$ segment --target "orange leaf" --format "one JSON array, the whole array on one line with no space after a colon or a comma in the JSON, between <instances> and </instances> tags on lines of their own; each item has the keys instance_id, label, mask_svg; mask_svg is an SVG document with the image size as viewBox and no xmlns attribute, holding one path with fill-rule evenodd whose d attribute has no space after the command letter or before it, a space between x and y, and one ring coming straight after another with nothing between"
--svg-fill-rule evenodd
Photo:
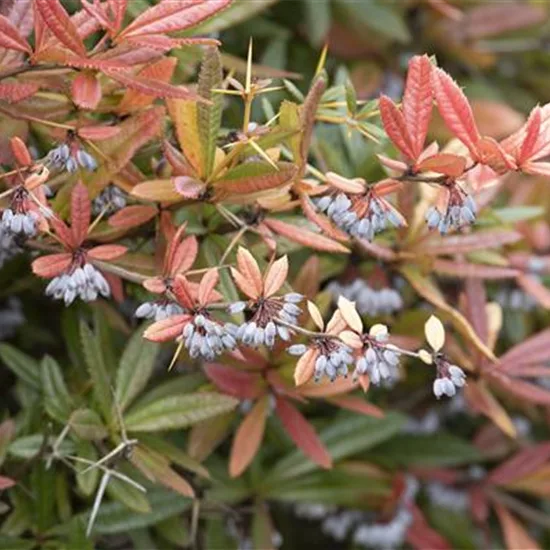
<instances>
[{"instance_id":1,"label":"orange leaf","mask_svg":"<svg viewBox=\"0 0 550 550\"><path fill-rule=\"evenodd\" d=\"M507 154L499 143L491 137L483 137L477 144L477 150L479 162L487 165L498 174L504 174L510 170L514 170L517 168L513 159L509 156Z\"/></svg>"},{"instance_id":2,"label":"orange leaf","mask_svg":"<svg viewBox=\"0 0 550 550\"><path fill-rule=\"evenodd\" d=\"M101 100L102 96L102 92L100 84L94 73L88 72L82 72L77 75L72 84L72 98L75 104L84 109L92 110L95 109Z\"/></svg>"},{"instance_id":3,"label":"orange leaf","mask_svg":"<svg viewBox=\"0 0 550 550\"><path fill-rule=\"evenodd\" d=\"M30 46L26 40L6 17L0 14L0 47L12 50L14 50L26 53L31 53L32 51Z\"/></svg>"},{"instance_id":4,"label":"orange leaf","mask_svg":"<svg viewBox=\"0 0 550 550\"><path fill-rule=\"evenodd\" d=\"M265 396L254 405L237 430L233 442L229 462L229 472L231 477L238 477L249 465L258 451L263 437L268 410L269 396Z\"/></svg>"},{"instance_id":5,"label":"orange leaf","mask_svg":"<svg viewBox=\"0 0 550 550\"><path fill-rule=\"evenodd\" d=\"M503 506L497 503L494 503L494 508L502 528L504 537L508 550L517 550L521 549L538 550L541 548L537 543L528 533L524 526L510 514L508 510Z\"/></svg>"},{"instance_id":6,"label":"orange leaf","mask_svg":"<svg viewBox=\"0 0 550 550\"><path fill-rule=\"evenodd\" d=\"M507 244L513 244L522 239L521 234L515 231L509 230L496 229L494 230L487 230L469 234L456 234L443 237L436 235L418 245L418 251L427 255L454 254L464 253L491 248L495 248Z\"/></svg>"},{"instance_id":7,"label":"orange leaf","mask_svg":"<svg viewBox=\"0 0 550 550\"><path fill-rule=\"evenodd\" d=\"M361 414L378 418L384 418L384 412L378 407L368 402L364 398L353 396L339 396L326 399L328 402L339 407Z\"/></svg>"},{"instance_id":8,"label":"orange leaf","mask_svg":"<svg viewBox=\"0 0 550 550\"><path fill-rule=\"evenodd\" d=\"M526 448L518 452L511 458L507 460L495 468L487 477L487 481L492 484L499 485L505 485L513 482L532 474L546 463L550 457L550 443L547 442L534 445Z\"/></svg>"},{"instance_id":9,"label":"orange leaf","mask_svg":"<svg viewBox=\"0 0 550 550\"><path fill-rule=\"evenodd\" d=\"M151 79L157 82L169 83L171 81L177 61L176 57L164 57L157 61L148 65L139 71L136 76L145 79ZM154 100L154 96L144 94L132 89L128 89L125 93L117 108L118 112L125 112L132 111L149 106Z\"/></svg>"},{"instance_id":10,"label":"orange leaf","mask_svg":"<svg viewBox=\"0 0 550 550\"><path fill-rule=\"evenodd\" d=\"M322 398L330 397L350 392L357 387L357 383L352 380L352 377L344 378L337 378L333 383L326 377L317 382L311 381L300 388L299 392L303 397Z\"/></svg>"},{"instance_id":11,"label":"orange leaf","mask_svg":"<svg viewBox=\"0 0 550 550\"><path fill-rule=\"evenodd\" d=\"M23 141L18 137L12 137L10 140L10 148L12 152L13 156L19 165L24 166L30 166L33 162L32 158L28 149Z\"/></svg>"},{"instance_id":12,"label":"orange leaf","mask_svg":"<svg viewBox=\"0 0 550 550\"><path fill-rule=\"evenodd\" d=\"M81 138L90 140L95 141L100 141L112 138L120 133L120 127L114 126L87 126L78 129L78 134Z\"/></svg>"},{"instance_id":13,"label":"orange leaf","mask_svg":"<svg viewBox=\"0 0 550 550\"><path fill-rule=\"evenodd\" d=\"M326 448L317 435L313 427L295 407L286 400L280 397L276 397L276 411L286 431L298 448L299 448L313 461L322 467L328 469L332 467L332 460Z\"/></svg>"},{"instance_id":14,"label":"orange leaf","mask_svg":"<svg viewBox=\"0 0 550 550\"><path fill-rule=\"evenodd\" d=\"M210 17L230 4L231 0L210 0L206 2L198 2L194 0L181 0L177 2L170 0L165 0L143 12L130 23L117 38L117 42L133 37L144 35L164 34L170 32L183 30L195 25Z\"/></svg>"},{"instance_id":15,"label":"orange leaf","mask_svg":"<svg viewBox=\"0 0 550 550\"><path fill-rule=\"evenodd\" d=\"M35 0L35 6L43 20L49 29L58 40L71 51L83 57L86 57L86 50L78 31L71 19L59 1L60 0Z\"/></svg>"},{"instance_id":16,"label":"orange leaf","mask_svg":"<svg viewBox=\"0 0 550 550\"><path fill-rule=\"evenodd\" d=\"M525 137L521 146L517 159L518 165L520 165L529 160L534 151L537 140L539 136L542 120L541 109L537 106L532 110L525 126Z\"/></svg>"},{"instance_id":17,"label":"orange leaf","mask_svg":"<svg viewBox=\"0 0 550 550\"><path fill-rule=\"evenodd\" d=\"M212 293L219 280L219 276L217 268L210 268L204 275L201 280L198 292L198 301L200 305L207 305L212 299Z\"/></svg>"},{"instance_id":18,"label":"orange leaf","mask_svg":"<svg viewBox=\"0 0 550 550\"><path fill-rule=\"evenodd\" d=\"M162 179L160 180L150 180L139 184L133 187L131 194L138 198L151 201L166 202L178 202L182 200L182 196L176 191L173 179Z\"/></svg>"},{"instance_id":19,"label":"orange leaf","mask_svg":"<svg viewBox=\"0 0 550 550\"><path fill-rule=\"evenodd\" d=\"M379 100L379 105L380 113L385 132L394 144L401 152L405 156L410 159L415 159L415 155L410 142L410 138L406 126L404 116L394 103L389 97L382 95Z\"/></svg>"},{"instance_id":20,"label":"orange leaf","mask_svg":"<svg viewBox=\"0 0 550 550\"><path fill-rule=\"evenodd\" d=\"M101 245L90 249L87 253L90 257L96 260L112 260L118 258L126 253L128 249L126 246L118 245Z\"/></svg>"},{"instance_id":21,"label":"orange leaf","mask_svg":"<svg viewBox=\"0 0 550 550\"><path fill-rule=\"evenodd\" d=\"M263 289L263 282L260 270L256 261L250 252L245 247L239 247L237 254L237 267L239 272L245 279L248 285L252 288L251 292L255 293L256 297L262 295Z\"/></svg>"},{"instance_id":22,"label":"orange leaf","mask_svg":"<svg viewBox=\"0 0 550 550\"><path fill-rule=\"evenodd\" d=\"M181 242L181 243L177 248L169 268L169 272L172 276L180 273L184 273L194 264L198 251L198 243L195 236L189 236Z\"/></svg>"},{"instance_id":23,"label":"orange leaf","mask_svg":"<svg viewBox=\"0 0 550 550\"><path fill-rule=\"evenodd\" d=\"M427 158L420 162L415 168L419 171L432 171L453 177L458 177L462 175L466 166L466 158L457 155L446 153L440 153Z\"/></svg>"},{"instance_id":24,"label":"orange leaf","mask_svg":"<svg viewBox=\"0 0 550 550\"><path fill-rule=\"evenodd\" d=\"M330 237L342 241L349 241L349 238L347 234L333 225L329 219L324 215L319 213L315 208L310 198L304 192L300 196L300 203L305 216L314 223L325 233Z\"/></svg>"},{"instance_id":25,"label":"orange leaf","mask_svg":"<svg viewBox=\"0 0 550 550\"><path fill-rule=\"evenodd\" d=\"M146 329L143 334L144 338L156 342L165 342L174 339L182 334L183 329L190 319L190 316L186 314L179 314L160 321L155 322Z\"/></svg>"},{"instance_id":26,"label":"orange leaf","mask_svg":"<svg viewBox=\"0 0 550 550\"><path fill-rule=\"evenodd\" d=\"M464 143L471 153L474 159L477 159L477 144L481 138L474 119L471 107L466 97L454 80L441 69L437 68L432 71L432 82L434 93L437 103L438 109L446 125L457 138Z\"/></svg>"},{"instance_id":27,"label":"orange leaf","mask_svg":"<svg viewBox=\"0 0 550 550\"><path fill-rule=\"evenodd\" d=\"M295 366L294 375L294 379L296 386L300 386L308 382L313 377L315 366L315 362L318 356L318 350L310 348L302 355Z\"/></svg>"},{"instance_id":28,"label":"orange leaf","mask_svg":"<svg viewBox=\"0 0 550 550\"><path fill-rule=\"evenodd\" d=\"M409 62L402 107L405 124L408 134L413 156L416 160L423 150L426 137L431 117L433 100L432 99L432 92L431 77L432 65L427 55L415 56Z\"/></svg>"},{"instance_id":29,"label":"orange leaf","mask_svg":"<svg viewBox=\"0 0 550 550\"><path fill-rule=\"evenodd\" d=\"M0 99L7 101L9 103L16 103L32 96L38 91L40 87L38 84L30 83L0 83Z\"/></svg>"},{"instance_id":30,"label":"orange leaf","mask_svg":"<svg viewBox=\"0 0 550 550\"><path fill-rule=\"evenodd\" d=\"M182 275L178 275L173 283L173 290L174 294L179 302L187 309L194 309L196 292L193 287L191 283Z\"/></svg>"},{"instance_id":31,"label":"orange leaf","mask_svg":"<svg viewBox=\"0 0 550 550\"><path fill-rule=\"evenodd\" d=\"M91 213L91 205L87 188L79 181L73 189L71 195L71 229L73 236L76 245L80 245L86 238L90 223Z\"/></svg>"},{"instance_id":32,"label":"orange leaf","mask_svg":"<svg viewBox=\"0 0 550 550\"><path fill-rule=\"evenodd\" d=\"M109 218L108 222L111 227L118 228L122 228L126 229L140 226L146 223L157 215L158 211L155 206L137 205L132 205L121 209Z\"/></svg>"},{"instance_id":33,"label":"orange leaf","mask_svg":"<svg viewBox=\"0 0 550 550\"><path fill-rule=\"evenodd\" d=\"M268 218L264 220L263 224L276 233L294 242L320 251L344 253L349 253L349 250L341 244L329 238L301 227L300 228L278 219L272 218Z\"/></svg>"},{"instance_id":34,"label":"orange leaf","mask_svg":"<svg viewBox=\"0 0 550 550\"><path fill-rule=\"evenodd\" d=\"M264 297L270 297L276 293L286 281L288 274L288 257L285 255L273 263L267 272L263 285L264 289Z\"/></svg>"},{"instance_id":35,"label":"orange leaf","mask_svg":"<svg viewBox=\"0 0 550 550\"><path fill-rule=\"evenodd\" d=\"M239 271L231 267L230 270L233 279L238 287L245 295L255 301L259 296L247 278L242 275Z\"/></svg>"},{"instance_id":36,"label":"orange leaf","mask_svg":"<svg viewBox=\"0 0 550 550\"><path fill-rule=\"evenodd\" d=\"M33 273L41 277L48 278L52 278L64 272L70 265L72 261L72 255L68 253L62 253L58 254L54 254L41 257L32 262L32 269Z\"/></svg>"}]
</instances>

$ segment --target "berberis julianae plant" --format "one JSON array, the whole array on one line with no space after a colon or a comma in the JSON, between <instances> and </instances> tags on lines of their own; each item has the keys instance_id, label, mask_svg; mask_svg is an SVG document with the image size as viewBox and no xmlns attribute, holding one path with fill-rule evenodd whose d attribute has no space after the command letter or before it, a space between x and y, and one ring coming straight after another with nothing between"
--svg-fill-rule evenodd
<instances>
[{"instance_id":1,"label":"berberis julianae plant","mask_svg":"<svg viewBox=\"0 0 550 550\"><path fill-rule=\"evenodd\" d=\"M366 547L450 548L460 546L432 508L442 502L461 506L462 518L485 545L535 548L536 529L548 529L550 443L537 433L521 439L514 415L520 409L533 421L549 420L550 329L540 331L514 346L502 339L503 309L493 298L507 285L543 308L550 308L550 295L542 277L550 273L550 225L517 185L550 177L550 105L535 106L526 120L502 140L484 134L464 92L433 56L410 56L401 100L383 94L370 101L358 100L354 86L328 63L326 46L305 96L293 81L297 75L255 63L252 39L244 62L225 52L213 32L247 16L239 0L163 0L152 5L124 0L9 0L0 6L0 120L7 130L0 138L0 262L20 270L4 287L33 298L42 326L35 334L22 328L22 346L0 343L0 359L18 380L5 376L0 431L0 548L226 548L231 534L240 548L277 546L290 516L294 522L321 520L326 536ZM460 414L455 431L431 438L421 415L441 411L434 419ZM13 319L4 339L22 322L18 301L1 318ZM351 169L352 145L373 153ZM266 19L259 34L272 32Z\"/></svg>"}]
</instances>

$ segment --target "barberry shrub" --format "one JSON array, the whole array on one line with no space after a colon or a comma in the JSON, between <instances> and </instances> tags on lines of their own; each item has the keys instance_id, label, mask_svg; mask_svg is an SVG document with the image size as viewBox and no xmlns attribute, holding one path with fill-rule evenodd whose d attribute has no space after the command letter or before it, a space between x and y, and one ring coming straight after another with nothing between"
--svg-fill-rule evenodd
<instances>
[{"instance_id":1,"label":"barberry shrub","mask_svg":"<svg viewBox=\"0 0 550 550\"><path fill-rule=\"evenodd\" d=\"M482 134L464 91L433 57L415 54L409 61L402 99L359 100L351 82L325 72L326 48L305 95L293 81L294 74L255 64L252 39L245 63L223 53L223 44L206 33L242 16L243 4L226 0L162 0L149 8L122 0L82 0L70 14L59 0L12 0L0 6L0 115L8 130L0 142L1 181L0 262L7 268L6 293L33 297L29 313L12 297L2 315L2 339L11 338L27 312L40 329L20 327L17 339L0 345L5 381L0 429L0 548L183 547L274 547L308 522L337 540L368 547L450 548L503 543L510 549L537 547L547 520L550 442L544 440L550 401L550 333L534 317L527 335L510 345L502 330L510 307L550 308L544 276L550 273L548 220L522 189L550 175L550 105L535 106L522 126L501 140ZM350 172L339 159L343 152L352 157L367 150L364 166ZM450 140L430 140L434 117L446 126ZM519 413L542 428L533 431Z\"/></svg>"}]
</instances>

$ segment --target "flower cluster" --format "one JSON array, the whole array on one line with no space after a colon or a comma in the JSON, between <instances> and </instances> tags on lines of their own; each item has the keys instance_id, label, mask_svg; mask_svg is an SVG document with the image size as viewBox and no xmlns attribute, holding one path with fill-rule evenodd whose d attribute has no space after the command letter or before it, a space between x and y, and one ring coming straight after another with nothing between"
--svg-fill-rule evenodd
<instances>
[{"instance_id":1,"label":"flower cluster","mask_svg":"<svg viewBox=\"0 0 550 550\"><path fill-rule=\"evenodd\" d=\"M0 224L0 268L9 260L21 252L22 248L18 245L16 236L10 231L5 228L3 224Z\"/></svg>"},{"instance_id":2,"label":"flower cluster","mask_svg":"<svg viewBox=\"0 0 550 550\"><path fill-rule=\"evenodd\" d=\"M238 326L235 332L235 337L245 345L256 347L262 346L273 347L277 336L287 342L291 336L291 331L284 323L295 326L302 311L296 304L303 300L303 296L296 293L289 293L281 297L271 297L260 299L248 306L247 302L237 302L229 306L228 311L233 314L239 313L248 308L252 311L252 318Z\"/></svg>"},{"instance_id":3,"label":"flower cluster","mask_svg":"<svg viewBox=\"0 0 550 550\"><path fill-rule=\"evenodd\" d=\"M191 358L201 357L209 361L211 361L226 350L232 350L236 345L236 340L225 328L206 314L197 314L192 317L190 321L186 324L179 339L188 351Z\"/></svg>"},{"instance_id":4,"label":"flower cluster","mask_svg":"<svg viewBox=\"0 0 550 550\"><path fill-rule=\"evenodd\" d=\"M348 284L343 284L336 282L332 282L327 286L327 290L336 298L341 295L354 302L359 313L363 315L375 316L389 314L401 310L403 306L403 299L397 290L387 287L377 288L373 288L363 280L359 278Z\"/></svg>"},{"instance_id":5,"label":"flower cluster","mask_svg":"<svg viewBox=\"0 0 550 550\"><path fill-rule=\"evenodd\" d=\"M89 153L80 146L76 140L71 140L63 143L49 152L47 158L47 162L59 170L66 170L70 173L76 172L79 166L93 172L98 166L96 159Z\"/></svg>"},{"instance_id":6,"label":"flower cluster","mask_svg":"<svg viewBox=\"0 0 550 550\"><path fill-rule=\"evenodd\" d=\"M177 303L166 301L155 302L155 301L143 302L136 310L134 314L136 318L149 319L156 321L163 320L172 316L182 314L183 310Z\"/></svg>"},{"instance_id":7,"label":"flower cluster","mask_svg":"<svg viewBox=\"0 0 550 550\"><path fill-rule=\"evenodd\" d=\"M73 264L68 272L64 273L53 278L46 288L46 295L58 299L62 299L67 306L73 302L77 297L87 302L96 300L98 296L109 297L110 293L110 288L104 276L94 266L89 263L85 263L77 267Z\"/></svg>"},{"instance_id":8,"label":"flower cluster","mask_svg":"<svg viewBox=\"0 0 550 550\"><path fill-rule=\"evenodd\" d=\"M339 227L354 237L366 239L372 241L375 235L390 226L397 228L404 226L404 221L401 215L385 200L375 196L373 192L368 192L364 195L356 195L349 197L343 193L325 196L317 200L316 206L321 212L325 212L330 219Z\"/></svg>"},{"instance_id":9,"label":"flower cluster","mask_svg":"<svg viewBox=\"0 0 550 550\"><path fill-rule=\"evenodd\" d=\"M1 226L5 233L10 233L14 235L21 235L27 237L31 237L35 235L37 230L37 222L40 216L34 211L29 211L15 212L10 209L5 209L2 215Z\"/></svg>"},{"instance_id":10,"label":"flower cluster","mask_svg":"<svg viewBox=\"0 0 550 550\"><path fill-rule=\"evenodd\" d=\"M121 189L114 185L110 184L104 188L101 192L92 202L92 212L94 215L98 215L103 212L108 214L112 214L125 207L127 203L127 198L125 194Z\"/></svg>"},{"instance_id":11,"label":"flower cluster","mask_svg":"<svg viewBox=\"0 0 550 550\"><path fill-rule=\"evenodd\" d=\"M445 211L441 211L437 207L433 206L427 210L425 218L429 229L437 229L443 235L447 234L450 229L459 229L466 225L470 225L474 223L476 219L477 208L472 195L465 193L459 185L453 185L448 188L449 195Z\"/></svg>"},{"instance_id":12,"label":"flower cluster","mask_svg":"<svg viewBox=\"0 0 550 550\"><path fill-rule=\"evenodd\" d=\"M323 337L315 338L312 348L316 351L316 357L314 363L314 380L318 381L326 375L333 382L338 376L347 377L349 367L353 362L352 349L348 346L335 339ZM293 355L303 356L309 349L303 344L298 344L289 347L287 351Z\"/></svg>"}]
</instances>

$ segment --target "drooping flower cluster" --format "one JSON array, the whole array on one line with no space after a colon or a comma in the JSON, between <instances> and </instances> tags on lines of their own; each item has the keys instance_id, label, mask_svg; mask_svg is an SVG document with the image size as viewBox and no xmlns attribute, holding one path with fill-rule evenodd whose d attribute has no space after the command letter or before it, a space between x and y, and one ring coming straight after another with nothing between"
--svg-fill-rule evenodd
<instances>
[{"instance_id":1,"label":"drooping flower cluster","mask_svg":"<svg viewBox=\"0 0 550 550\"><path fill-rule=\"evenodd\" d=\"M395 183L381 183L369 188L364 180L357 178L350 180L330 172L326 175L329 183L339 191L322 197L316 201L317 208L328 216L338 227L354 237L372 241L375 235L389 227L399 228L406 225L404 218L387 200L383 199L381 195L395 189Z\"/></svg>"},{"instance_id":2,"label":"drooping flower cluster","mask_svg":"<svg viewBox=\"0 0 550 550\"><path fill-rule=\"evenodd\" d=\"M118 245L101 245L88 249L82 245L87 238L91 219L91 207L88 192L85 186L80 182L74 187L71 198L71 224L70 228L61 220L57 218L51 218L50 223L54 229L57 241L62 245L65 251L60 253L42 256L34 261L32 265L33 272L38 275L51 280L46 289L46 294L56 299L62 299L68 307L77 297L86 302L96 300L99 296L108 297L111 293L110 286L105 277L91 262L95 261L106 261L115 259L123 255L127 251L126 247Z\"/></svg>"},{"instance_id":3,"label":"drooping flower cluster","mask_svg":"<svg viewBox=\"0 0 550 550\"><path fill-rule=\"evenodd\" d=\"M443 325L439 319L432 315L425 324L425 336L433 351L431 354L425 350L420 350L419 355L420 359L426 363L436 367L436 378L433 384L433 393L438 399L444 395L452 397L456 394L457 388L462 388L466 383L466 375L460 367L450 364L444 355L441 351L445 341L445 331Z\"/></svg>"},{"instance_id":4,"label":"drooping flower cluster","mask_svg":"<svg viewBox=\"0 0 550 550\"><path fill-rule=\"evenodd\" d=\"M182 314L184 310L176 303L165 300L163 301L151 301L142 303L136 310L134 314L137 318L150 319L157 321L163 320L172 316Z\"/></svg>"},{"instance_id":5,"label":"drooping flower cluster","mask_svg":"<svg viewBox=\"0 0 550 550\"><path fill-rule=\"evenodd\" d=\"M3 224L0 224L0 268L8 261L14 257L22 251L22 248L18 244L16 236L10 231L6 230Z\"/></svg>"},{"instance_id":6,"label":"drooping flower cluster","mask_svg":"<svg viewBox=\"0 0 550 550\"><path fill-rule=\"evenodd\" d=\"M251 313L250 318L234 330L235 337L245 345L256 347L263 345L271 348L274 344L277 336L285 341L289 341L292 331L292 326L297 324L301 309L297 304L303 300L303 296L296 293L288 293L282 296L274 296L285 282L288 274L288 261L286 256L275 261L267 270L263 278L256 261L247 249L240 247L237 254L237 268L232 268L231 273L239 289L249 298L249 302L238 302L229 306L229 312L235 314L246 310Z\"/></svg>"},{"instance_id":7,"label":"drooping flower cluster","mask_svg":"<svg viewBox=\"0 0 550 550\"><path fill-rule=\"evenodd\" d=\"M183 312L158 321L144 331L144 337L153 341L165 341L174 339L187 350L192 358L202 357L207 360L211 361L226 350L232 350L236 345L236 341L230 329L214 318L207 308L220 300L221 296L215 289L219 279L216 268L206 272L198 285L189 281L182 275L178 275L170 282L170 290Z\"/></svg>"},{"instance_id":8,"label":"drooping flower cluster","mask_svg":"<svg viewBox=\"0 0 550 550\"><path fill-rule=\"evenodd\" d=\"M96 159L84 149L80 145L75 137L70 137L68 140L50 151L47 156L47 161L50 165L59 170L66 170L70 173L74 173L81 167L89 171L94 171L98 165Z\"/></svg>"},{"instance_id":9,"label":"drooping flower cluster","mask_svg":"<svg viewBox=\"0 0 550 550\"><path fill-rule=\"evenodd\" d=\"M112 214L125 207L127 203L127 197L121 189L114 185L110 184L104 188L101 192L92 202L92 213L97 216L101 213Z\"/></svg>"},{"instance_id":10,"label":"drooping flower cluster","mask_svg":"<svg viewBox=\"0 0 550 550\"><path fill-rule=\"evenodd\" d=\"M402 309L403 305L403 300L398 291L390 287L372 288L368 283L358 278L348 284L342 284L335 281L330 283L326 289L336 298L342 295L349 300L355 302L357 310L361 315L375 316L393 313Z\"/></svg>"},{"instance_id":11,"label":"drooping flower cluster","mask_svg":"<svg viewBox=\"0 0 550 550\"><path fill-rule=\"evenodd\" d=\"M110 296L110 287L104 276L91 263L85 263L79 266L80 261L76 257L71 266L70 270L54 277L47 286L45 293L55 299L62 299L66 306L70 305L77 297L86 302L97 300L98 296L102 296L106 298Z\"/></svg>"},{"instance_id":12,"label":"drooping flower cluster","mask_svg":"<svg viewBox=\"0 0 550 550\"><path fill-rule=\"evenodd\" d=\"M476 220L477 208L472 195L466 193L459 185L454 184L448 187L448 197L444 210L432 205L427 211L425 218L429 229L437 229L443 235L447 234L451 228L457 230L467 225L473 224Z\"/></svg>"}]
</instances>

